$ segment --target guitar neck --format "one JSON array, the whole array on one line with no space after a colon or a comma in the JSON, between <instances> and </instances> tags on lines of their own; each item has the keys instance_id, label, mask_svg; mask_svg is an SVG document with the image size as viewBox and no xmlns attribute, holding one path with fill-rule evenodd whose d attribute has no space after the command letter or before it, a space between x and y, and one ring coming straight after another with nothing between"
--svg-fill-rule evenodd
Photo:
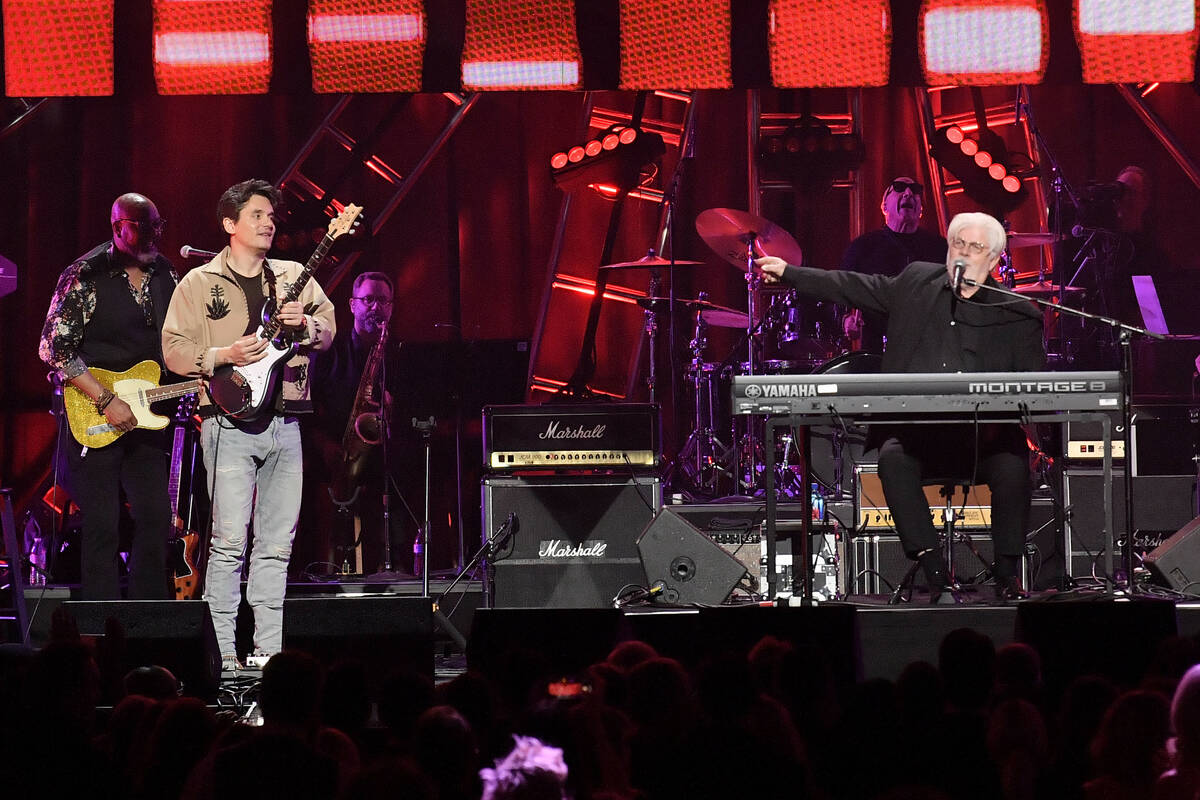
<instances>
[{"instance_id":1,"label":"guitar neck","mask_svg":"<svg viewBox=\"0 0 1200 800\"><path fill-rule=\"evenodd\" d=\"M264 325L265 338L275 338L282 326L280 318L280 309L287 303L296 301L313 273L324 259L335 238L328 233L324 237L284 296L276 305L269 319Z\"/></svg>"},{"instance_id":2,"label":"guitar neck","mask_svg":"<svg viewBox=\"0 0 1200 800\"><path fill-rule=\"evenodd\" d=\"M182 424L177 426L174 432L168 490L172 512L178 514L178 502L183 450L186 432Z\"/></svg>"},{"instance_id":3,"label":"guitar neck","mask_svg":"<svg viewBox=\"0 0 1200 800\"><path fill-rule=\"evenodd\" d=\"M203 388L203 384L200 379L177 384L170 384L145 390L144 395L147 404L182 396L196 392Z\"/></svg>"}]
</instances>

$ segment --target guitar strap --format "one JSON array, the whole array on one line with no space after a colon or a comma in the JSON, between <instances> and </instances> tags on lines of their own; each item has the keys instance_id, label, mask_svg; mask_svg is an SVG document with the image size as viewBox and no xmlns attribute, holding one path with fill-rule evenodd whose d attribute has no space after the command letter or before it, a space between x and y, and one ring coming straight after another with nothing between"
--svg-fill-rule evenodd
<instances>
[{"instance_id":1,"label":"guitar strap","mask_svg":"<svg viewBox=\"0 0 1200 800\"><path fill-rule=\"evenodd\" d=\"M161 334L165 321L165 316L174 289L178 282L178 278L171 264L164 258L160 256L157 260L155 266L155 276L156 280L152 280L148 300L152 305L152 310L156 330ZM162 352L160 335L159 342L159 363L165 370L165 359Z\"/></svg>"},{"instance_id":2,"label":"guitar strap","mask_svg":"<svg viewBox=\"0 0 1200 800\"><path fill-rule=\"evenodd\" d=\"M276 276L268 260L264 259L263 272L268 289L268 296L274 308L278 309L278 301L276 281Z\"/></svg>"}]
</instances>

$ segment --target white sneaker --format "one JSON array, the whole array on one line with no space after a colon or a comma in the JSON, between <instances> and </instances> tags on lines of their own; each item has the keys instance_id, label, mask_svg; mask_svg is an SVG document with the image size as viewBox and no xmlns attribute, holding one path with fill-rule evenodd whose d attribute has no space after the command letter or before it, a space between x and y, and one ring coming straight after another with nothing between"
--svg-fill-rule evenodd
<instances>
[{"instance_id":1,"label":"white sneaker","mask_svg":"<svg viewBox=\"0 0 1200 800\"><path fill-rule=\"evenodd\" d=\"M253 669L262 670L273 655L261 651L257 651L246 659L246 668Z\"/></svg>"}]
</instances>

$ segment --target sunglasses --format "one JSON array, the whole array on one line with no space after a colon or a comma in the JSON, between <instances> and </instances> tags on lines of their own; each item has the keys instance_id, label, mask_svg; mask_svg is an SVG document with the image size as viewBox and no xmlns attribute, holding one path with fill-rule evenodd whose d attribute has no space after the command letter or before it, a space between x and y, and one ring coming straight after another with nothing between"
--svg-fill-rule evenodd
<instances>
[{"instance_id":1,"label":"sunglasses","mask_svg":"<svg viewBox=\"0 0 1200 800\"><path fill-rule=\"evenodd\" d=\"M161 234L165 228L166 220L162 218L153 221L147 220L137 220L126 218L119 218L114 222L127 222L138 228L140 232L147 233L152 232L157 234Z\"/></svg>"},{"instance_id":2,"label":"sunglasses","mask_svg":"<svg viewBox=\"0 0 1200 800\"><path fill-rule=\"evenodd\" d=\"M921 183L899 180L891 181L890 188L897 193L903 193L906 189L910 189L914 195L920 195L923 191L923 186Z\"/></svg>"}]
</instances>

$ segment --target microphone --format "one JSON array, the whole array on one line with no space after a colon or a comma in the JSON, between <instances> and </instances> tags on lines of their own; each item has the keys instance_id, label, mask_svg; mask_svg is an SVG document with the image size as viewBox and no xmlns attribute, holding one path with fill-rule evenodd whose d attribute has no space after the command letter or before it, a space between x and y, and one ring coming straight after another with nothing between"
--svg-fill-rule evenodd
<instances>
[{"instance_id":1,"label":"microphone","mask_svg":"<svg viewBox=\"0 0 1200 800\"><path fill-rule=\"evenodd\" d=\"M1077 224L1071 228L1071 235L1075 238L1081 238L1087 235L1103 234L1104 235L1112 235L1113 232L1104 228L1090 227Z\"/></svg>"},{"instance_id":2,"label":"microphone","mask_svg":"<svg viewBox=\"0 0 1200 800\"><path fill-rule=\"evenodd\" d=\"M963 282L963 275L965 267L965 262L961 259L956 259L953 264L954 272L952 282L952 290L955 295L958 295Z\"/></svg>"},{"instance_id":3,"label":"microphone","mask_svg":"<svg viewBox=\"0 0 1200 800\"><path fill-rule=\"evenodd\" d=\"M217 252L205 250L185 245L179 251L181 257L186 258L194 257L199 258L214 258L217 254Z\"/></svg>"}]
</instances>

